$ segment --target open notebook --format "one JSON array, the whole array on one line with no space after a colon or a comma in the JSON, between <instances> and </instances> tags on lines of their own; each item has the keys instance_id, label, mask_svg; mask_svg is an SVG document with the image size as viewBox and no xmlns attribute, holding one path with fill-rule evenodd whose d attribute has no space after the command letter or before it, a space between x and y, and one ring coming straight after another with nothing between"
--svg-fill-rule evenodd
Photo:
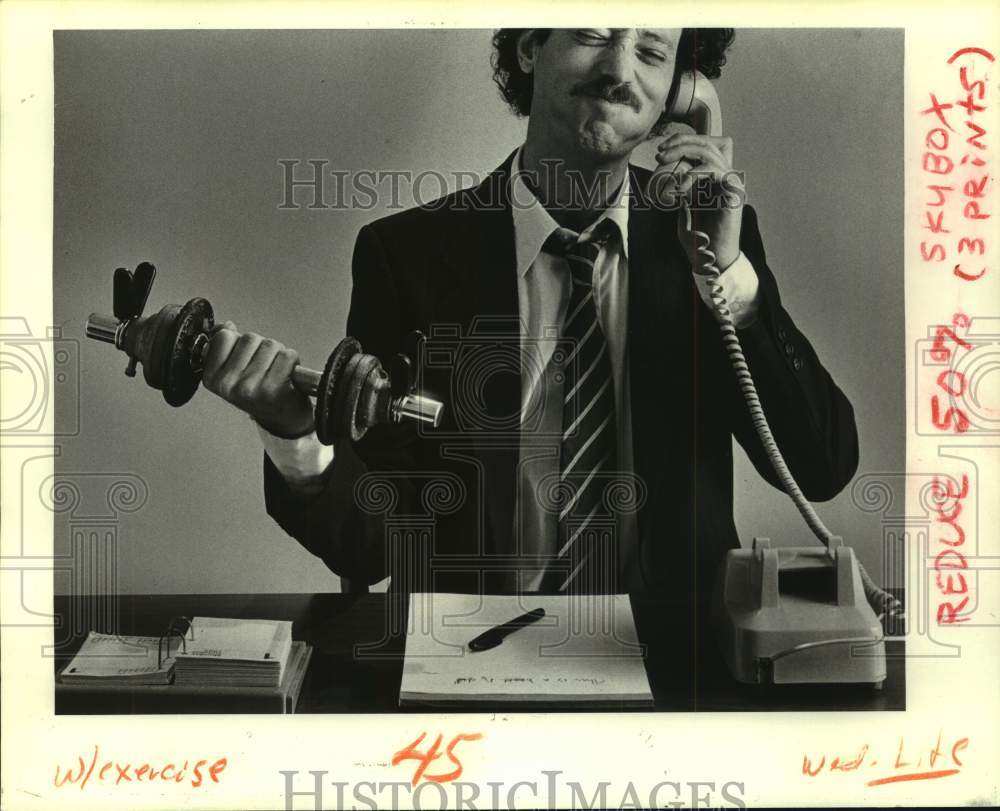
<instances>
[{"instance_id":1,"label":"open notebook","mask_svg":"<svg viewBox=\"0 0 1000 811\"><path fill-rule=\"evenodd\" d=\"M400 704L500 704L541 702L572 705L652 706L652 699L628 595L560 596L523 596L446 594L411 594L408 631L400 696ZM498 647L479 652L469 651L468 641L487 630L536 608L545 608L546 617L507 636Z\"/></svg>"}]
</instances>

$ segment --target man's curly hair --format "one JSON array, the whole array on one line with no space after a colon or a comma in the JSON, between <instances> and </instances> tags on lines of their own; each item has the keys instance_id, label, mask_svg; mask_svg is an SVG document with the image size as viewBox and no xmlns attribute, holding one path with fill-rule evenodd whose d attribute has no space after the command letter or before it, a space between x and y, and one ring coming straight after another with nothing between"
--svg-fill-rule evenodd
<instances>
[{"instance_id":1,"label":"man's curly hair","mask_svg":"<svg viewBox=\"0 0 1000 811\"><path fill-rule=\"evenodd\" d=\"M533 76L521 70L517 56L517 41L528 29L502 28L495 32L492 39L493 53L491 61L493 69L493 78L503 97L514 113L520 116L529 116L533 90ZM675 78L680 72L697 69L711 79L718 78L726 61L725 53L734 39L734 30L726 28L683 29L678 45ZM654 136L663 134L668 124L665 110L652 129L650 134ZM534 29L537 43L542 44L548 39L551 29ZM668 107L672 98L668 98Z\"/></svg>"}]
</instances>

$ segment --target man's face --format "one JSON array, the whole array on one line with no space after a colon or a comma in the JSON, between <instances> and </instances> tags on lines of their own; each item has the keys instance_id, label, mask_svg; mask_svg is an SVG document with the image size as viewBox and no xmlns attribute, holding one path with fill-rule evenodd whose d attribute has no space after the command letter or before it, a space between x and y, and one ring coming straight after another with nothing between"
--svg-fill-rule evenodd
<instances>
[{"instance_id":1,"label":"man's face","mask_svg":"<svg viewBox=\"0 0 1000 811\"><path fill-rule=\"evenodd\" d=\"M645 139L662 113L671 84L681 29L555 29L544 44L524 47L521 54L530 53L530 63L522 58L522 68L529 64L533 77L533 94L530 114L533 126L542 127L550 137L568 149L590 155L610 158L626 156Z\"/></svg>"}]
</instances>

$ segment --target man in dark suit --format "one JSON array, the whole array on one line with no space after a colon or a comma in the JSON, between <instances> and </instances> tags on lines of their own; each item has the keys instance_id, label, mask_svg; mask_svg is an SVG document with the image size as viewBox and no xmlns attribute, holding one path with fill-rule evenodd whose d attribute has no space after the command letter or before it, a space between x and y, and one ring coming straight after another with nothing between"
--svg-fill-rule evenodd
<instances>
[{"instance_id":1,"label":"man in dark suit","mask_svg":"<svg viewBox=\"0 0 1000 811\"><path fill-rule=\"evenodd\" d=\"M695 192L718 203L696 212L696 227L708 235L738 334L778 445L807 498L830 499L848 483L857 466L857 438L852 409L782 305L755 220L732 166L732 140L695 134L673 134L661 144L657 161L675 170L654 200L648 192L651 172L628 164L633 148L664 129L664 114L680 71L697 67L716 76L733 33L727 29L502 29L494 36L496 79L513 110L530 116L526 141L478 186L365 225L356 239L348 333L386 364L414 329L427 335L420 386L445 402L446 422L434 432L401 427L371 431L357 446L321 447L314 436L310 404L288 381L297 356L279 344L225 325L212 339L205 372L206 386L250 413L262 428L266 509L282 527L340 575L370 584L391 575L393 590L704 593L727 550L739 544L733 520L732 436L737 438L762 476L780 486L750 420L726 354L705 284L692 274L696 244L678 207L664 207L663 193L688 201Z\"/></svg>"}]
</instances>

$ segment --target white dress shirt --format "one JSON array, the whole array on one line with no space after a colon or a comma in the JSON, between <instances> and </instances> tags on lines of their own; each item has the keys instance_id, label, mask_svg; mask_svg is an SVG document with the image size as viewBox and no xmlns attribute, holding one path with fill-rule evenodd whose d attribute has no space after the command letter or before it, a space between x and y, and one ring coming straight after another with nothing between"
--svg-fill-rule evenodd
<instances>
[{"instance_id":1,"label":"white dress shirt","mask_svg":"<svg viewBox=\"0 0 1000 811\"><path fill-rule=\"evenodd\" d=\"M515 504L514 537L518 552L525 560L516 588L521 591L538 590L544 574L544 557L556 554L559 513L545 493L545 484L559 475L564 389L552 361L572 292L571 275L565 258L542 250L544 243L559 226L530 190L522 174L520 148L512 162L511 203L514 233L523 367L521 384L522 426ZM631 413L629 405L626 345L628 306L628 261L627 250L629 187L627 175L606 208L583 233L591 232L604 219L613 223L611 239L601 248L595 261L593 289L598 318L607 340L614 385L619 469L627 476L632 470ZM623 514L618 523L619 558L624 556L634 533L634 514Z\"/></svg>"}]
</instances>

